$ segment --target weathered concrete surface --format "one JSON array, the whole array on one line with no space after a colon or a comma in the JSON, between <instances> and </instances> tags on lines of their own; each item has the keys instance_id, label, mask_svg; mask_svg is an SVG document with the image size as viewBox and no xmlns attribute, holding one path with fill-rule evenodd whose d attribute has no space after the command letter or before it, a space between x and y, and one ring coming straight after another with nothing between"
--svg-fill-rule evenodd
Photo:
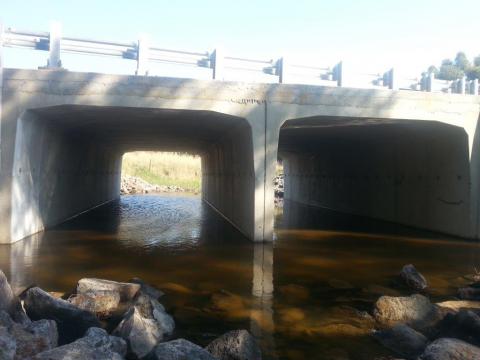
<instances>
[{"instance_id":1,"label":"weathered concrete surface","mask_svg":"<svg viewBox=\"0 0 480 360\"><path fill-rule=\"evenodd\" d=\"M203 155L203 198L251 240L272 240L273 218L273 184L277 154L284 156L289 170L285 196L290 199L468 237L479 236L479 138L476 134L479 119L480 99L473 96L291 85L237 83L149 77L119 76L58 71L4 69L1 106L0 243L13 242L118 196L121 155L126 151L149 150L189 151ZM366 166L375 180L374 172L392 178L378 189L371 180L368 185L340 180L337 176L364 176ZM399 189L392 177L403 174L405 183ZM323 172L331 174L328 182L321 180ZM423 178L416 186L412 179ZM345 186L350 197L344 198ZM321 195L329 193L326 201Z\"/></svg>"}]
</instances>

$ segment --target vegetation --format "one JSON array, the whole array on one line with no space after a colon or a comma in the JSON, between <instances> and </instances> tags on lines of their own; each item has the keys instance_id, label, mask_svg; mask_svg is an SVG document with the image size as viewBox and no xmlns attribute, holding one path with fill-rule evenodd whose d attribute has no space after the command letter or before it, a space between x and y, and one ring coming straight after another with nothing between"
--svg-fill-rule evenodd
<instances>
[{"instance_id":1,"label":"vegetation","mask_svg":"<svg viewBox=\"0 0 480 360\"><path fill-rule=\"evenodd\" d=\"M454 80L467 76L468 80L479 79L480 77L480 55L474 58L473 63L470 62L468 58L464 52L458 52L454 60L448 59L443 60L439 69L432 64L428 69L429 73L433 72L436 78L444 80Z\"/></svg>"},{"instance_id":2,"label":"vegetation","mask_svg":"<svg viewBox=\"0 0 480 360\"><path fill-rule=\"evenodd\" d=\"M198 156L182 153L152 152L132 152L124 155L122 165L122 175L136 176L148 182L153 185L175 185L184 188L185 190L197 192L201 190L201 158Z\"/></svg>"}]
</instances>

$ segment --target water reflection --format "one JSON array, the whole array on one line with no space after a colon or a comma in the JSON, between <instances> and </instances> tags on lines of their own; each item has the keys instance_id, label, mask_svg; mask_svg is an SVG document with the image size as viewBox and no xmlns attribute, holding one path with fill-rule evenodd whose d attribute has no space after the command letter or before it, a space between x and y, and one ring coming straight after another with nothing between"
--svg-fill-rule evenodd
<instances>
[{"instance_id":1,"label":"water reflection","mask_svg":"<svg viewBox=\"0 0 480 360\"><path fill-rule=\"evenodd\" d=\"M260 342L264 352L272 359L277 358L275 349L274 330L275 332L273 305L274 286L273 275L273 264L274 260L272 243L258 243L254 245L253 264L253 273L252 294L254 298L253 304L251 310L251 324L250 328L251 332Z\"/></svg>"}]
</instances>

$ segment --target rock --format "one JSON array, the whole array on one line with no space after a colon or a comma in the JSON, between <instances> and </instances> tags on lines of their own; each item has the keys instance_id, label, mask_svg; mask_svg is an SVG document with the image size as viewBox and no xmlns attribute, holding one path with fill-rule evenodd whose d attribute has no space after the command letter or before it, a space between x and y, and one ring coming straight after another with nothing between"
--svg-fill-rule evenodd
<instances>
[{"instance_id":1,"label":"rock","mask_svg":"<svg viewBox=\"0 0 480 360\"><path fill-rule=\"evenodd\" d=\"M118 292L105 290L100 290L93 292L88 292L76 294L70 297L67 301L79 308L90 312L95 314L97 317L102 319L111 317L119 308L120 300L120 295Z\"/></svg>"},{"instance_id":2,"label":"rock","mask_svg":"<svg viewBox=\"0 0 480 360\"><path fill-rule=\"evenodd\" d=\"M427 288L427 282L423 275L419 273L416 269L413 264L408 264L403 267L400 276L409 287L416 291L421 291Z\"/></svg>"},{"instance_id":3,"label":"rock","mask_svg":"<svg viewBox=\"0 0 480 360\"><path fill-rule=\"evenodd\" d=\"M141 294L136 300L134 305L139 311L142 316L146 318L156 320L159 325L164 336L169 336L173 333L175 326L174 320L170 315L166 313L165 308L156 300L145 294Z\"/></svg>"},{"instance_id":4,"label":"rock","mask_svg":"<svg viewBox=\"0 0 480 360\"><path fill-rule=\"evenodd\" d=\"M59 360L63 359L74 360L122 360L126 353L126 345L123 340L109 335L105 330L98 328L90 328L85 334L85 336L71 343L40 353L33 357L33 359L40 360Z\"/></svg>"},{"instance_id":5,"label":"rock","mask_svg":"<svg viewBox=\"0 0 480 360\"><path fill-rule=\"evenodd\" d=\"M155 320L142 317L138 309L133 307L114 331L113 334L126 340L128 347L128 353L137 358L141 358L148 354L155 346L158 343L163 339L163 335L158 326Z\"/></svg>"},{"instance_id":6,"label":"rock","mask_svg":"<svg viewBox=\"0 0 480 360\"><path fill-rule=\"evenodd\" d=\"M450 310L454 312L457 312L463 309L466 310L470 309L473 310L480 310L480 301L460 300L454 300L450 301L446 301L438 303L436 303L436 305L443 309Z\"/></svg>"},{"instance_id":7,"label":"rock","mask_svg":"<svg viewBox=\"0 0 480 360\"><path fill-rule=\"evenodd\" d=\"M262 356L261 351L254 337L246 330L235 330L226 333L218 338L212 341L205 349L209 352L216 358L220 360L261 360Z\"/></svg>"},{"instance_id":8,"label":"rock","mask_svg":"<svg viewBox=\"0 0 480 360\"><path fill-rule=\"evenodd\" d=\"M182 339L175 340L163 343L157 345L152 352L149 357L149 359L154 360L189 360L193 359L198 360L218 360L211 354L206 350L199 346L187 340Z\"/></svg>"},{"instance_id":9,"label":"rock","mask_svg":"<svg viewBox=\"0 0 480 360\"><path fill-rule=\"evenodd\" d=\"M9 283L4 273L0 269L0 311L5 311L11 316L14 321L22 323L28 323L29 320L23 310L20 302L17 296L15 296Z\"/></svg>"},{"instance_id":10,"label":"rock","mask_svg":"<svg viewBox=\"0 0 480 360\"><path fill-rule=\"evenodd\" d=\"M421 360L469 360L480 359L480 348L457 339L447 338L442 338L436 340L427 346L424 352L420 357Z\"/></svg>"},{"instance_id":11,"label":"rock","mask_svg":"<svg viewBox=\"0 0 480 360\"><path fill-rule=\"evenodd\" d=\"M3 360L12 360L15 358L16 350L16 342L12 335L11 336L6 327L0 326L0 359Z\"/></svg>"},{"instance_id":12,"label":"rock","mask_svg":"<svg viewBox=\"0 0 480 360\"><path fill-rule=\"evenodd\" d=\"M127 282L132 283L138 284L141 286L140 290L152 298L158 300L160 297L164 296L164 292L146 283L142 280L138 278L134 278L130 280Z\"/></svg>"},{"instance_id":13,"label":"rock","mask_svg":"<svg viewBox=\"0 0 480 360\"><path fill-rule=\"evenodd\" d=\"M415 329L420 331L433 326L441 320L442 315L438 308L431 303L425 296L419 294L415 294L408 297L397 297L383 296L378 299L374 306L374 316L376 320L380 325L390 327L400 323L404 323Z\"/></svg>"},{"instance_id":14,"label":"rock","mask_svg":"<svg viewBox=\"0 0 480 360\"><path fill-rule=\"evenodd\" d=\"M108 291L116 292L119 294L121 302L125 302L132 301L133 299L140 289L140 284L117 282L108 280L92 278L84 278L78 281L77 288L77 293L80 294L92 294L92 293Z\"/></svg>"},{"instance_id":15,"label":"rock","mask_svg":"<svg viewBox=\"0 0 480 360\"><path fill-rule=\"evenodd\" d=\"M398 324L392 328L374 332L373 336L384 346L400 356L404 356L411 359L414 359L423 352L428 343L428 339L422 334L418 332L406 325L402 324Z\"/></svg>"},{"instance_id":16,"label":"rock","mask_svg":"<svg viewBox=\"0 0 480 360\"><path fill-rule=\"evenodd\" d=\"M175 326L173 318L165 312L164 307L156 300L145 294L141 294L136 300L134 305L127 313L122 321L114 331L114 334L119 336L127 341L129 353L135 357L140 358L146 355L160 342L172 334Z\"/></svg>"},{"instance_id":17,"label":"rock","mask_svg":"<svg viewBox=\"0 0 480 360\"><path fill-rule=\"evenodd\" d=\"M458 289L458 297L463 300L480 300L480 288L472 287L464 287L466 288L462 288Z\"/></svg>"},{"instance_id":18,"label":"rock","mask_svg":"<svg viewBox=\"0 0 480 360\"><path fill-rule=\"evenodd\" d=\"M457 338L480 346L480 317L471 311L465 310L461 310L457 313L453 314L447 314L443 320L439 323L437 337Z\"/></svg>"},{"instance_id":19,"label":"rock","mask_svg":"<svg viewBox=\"0 0 480 360\"><path fill-rule=\"evenodd\" d=\"M14 322L5 311L0 311L0 319L1 329L5 329L10 337L14 339L15 344L14 359L21 359L28 358L40 352L56 347L58 343L58 335L56 325L53 320L41 320L24 325Z\"/></svg>"},{"instance_id":20,"label":"rock","mask_svg":"<svg viewBox=\"0 0 480 360\"><path fill-rule=\"evenodd\" d=\"M41 319L43 320L33 321L24 328L31 333L37 336L42 337L46 340L47 348L53 348L58 346L58 338L59 336L56 322L53 320Z\"/></svg>"},{"instance_id":21,"label":"rock","mask_svg":"<svg viewBox=\"0 0 480 360\"><path fill-rule=\"evenodd\" d=\"M24 305L28 315L34 320L47 319L55 320L57 324L59 335L59 343L64 344L75 340L83 336L90 327L99 327L100 323L92 313L78 308L66 301L61 299L56 299L49 294L38 287L28 289L25 294Z\"/></svg>"}]
</instances>

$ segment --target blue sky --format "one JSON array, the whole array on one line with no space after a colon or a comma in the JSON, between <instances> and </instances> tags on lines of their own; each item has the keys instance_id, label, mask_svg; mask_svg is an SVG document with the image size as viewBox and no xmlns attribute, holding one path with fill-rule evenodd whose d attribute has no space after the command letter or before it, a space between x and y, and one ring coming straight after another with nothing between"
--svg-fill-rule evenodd
<instances>
[{"instance_id":1,"label":"blue sky","mask_svg":"<svg viewBox=\"0 0 480 360\"><path fill-rule=\"evenodd\" d=\"M356 1L352 0L312 1L225 1L208 0L198 1L142 1L104 0L62 1L0 0L0 18L6 27L44 31L48 30L51 21L61 21L64 35L111 40L134 41L141 34L149 34L152 43L164 48L207 51L221 46L229 55L271 59L287 56L298 63L332 66L341 59L355 68L364 68L370 71L383 71L393 66L406 75L415 75L433 63L437 64L446 57L453 57L458 50L464 50L470 58L480 54L480 43L477 38L480 33L480 0L435 1L431 0L374 0ZM133 72L134 63L117 62L107 59L67 55L62 60L67 69L85 71L92 67L99 67L93 71ZM4 54L7 67L34 67L43 65L48 54L7 49ZM165 68L164 72L174 73L174 69Z\"/></svg>"}]
</instances>

